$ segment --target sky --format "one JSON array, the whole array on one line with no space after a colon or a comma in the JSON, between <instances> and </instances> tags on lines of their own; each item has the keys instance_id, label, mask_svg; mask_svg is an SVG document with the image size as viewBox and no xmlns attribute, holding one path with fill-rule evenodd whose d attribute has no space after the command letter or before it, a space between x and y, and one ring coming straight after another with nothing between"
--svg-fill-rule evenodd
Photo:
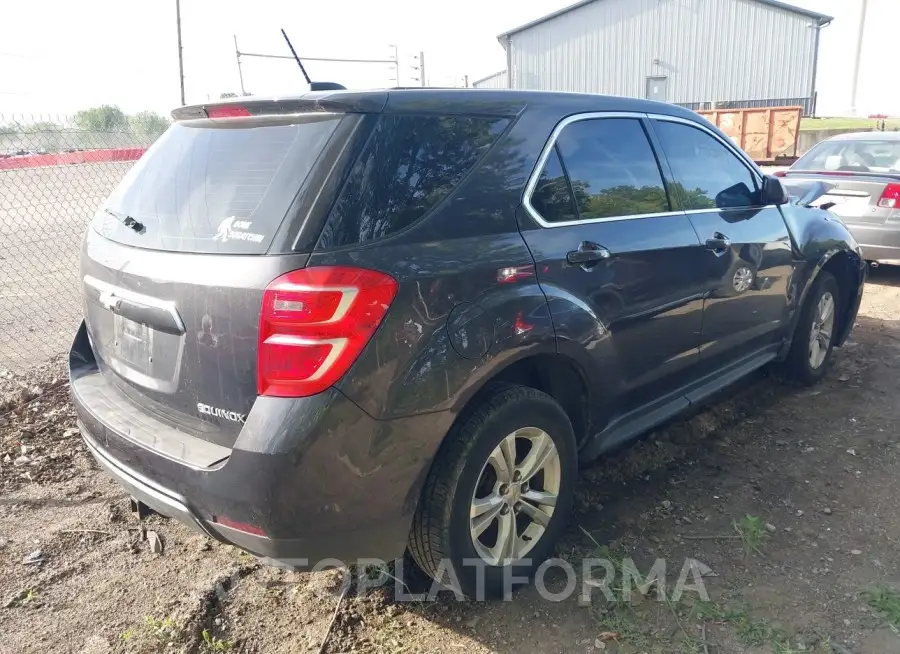
<instances>
[{"instance_id":1,"label":"sky","mask_svg":"<svg viewBox=\"0 0 900 654\"><path fill-rule=\"evenodd\" d=\"M191 104L217 98L221 92L240 92L234 35L242 52L288 55L278 29L285 28L300 57L390 59L397 45L401 84L417 84L416 55L424 50L427 82L431 85L463 85L467 74L470 82L505 68L505 53L495 36L569 4L574 0L331 0L324 2L269 0L181 0L186 99ZM102 103L117 104L127 112L150 110L166 113L179 104L175 0L6 0L0 30L0 123L11 116L64 115ZM852 58L859 22L861 0L795 0L791 3L835 17L834 23L823 30L819 67L819 114L845 115L849 112ZM900 25L900 0L869 0L858 102L859 114L886 113L900 115L900 91L894 75L884 75L887 64L895 60L896 25ZM284 94L307 89L300 72L293 61L243 57L244 89L254 94ZM306 61L312 79L340 82L351 89L397 85L392 63L345 64Z\"/></svg>"}]
</instances>

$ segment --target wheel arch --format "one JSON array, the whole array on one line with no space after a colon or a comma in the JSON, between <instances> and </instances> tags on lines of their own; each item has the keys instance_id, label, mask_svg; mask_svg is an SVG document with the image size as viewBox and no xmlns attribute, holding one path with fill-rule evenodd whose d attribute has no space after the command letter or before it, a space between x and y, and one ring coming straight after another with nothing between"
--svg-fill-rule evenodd
<instances>
[{"instance_id":1,"label":"wheel arch","mask_svg":"<svg viewBox=\"0 0 900 654\"><path fill-rule=\"evenodd\" d=\"M835 248L823 254L814 267L809 277L805 282L796 306L791 332L792 337L799 319L800 311L807 301L811 291L823 271L830 273L836 279L840 293L839 322L835 343L838 347L845 342L853 326L859 306L862 290L865 280L865 264L857 252L849 249Z\"/></svg>"}]
</instances>

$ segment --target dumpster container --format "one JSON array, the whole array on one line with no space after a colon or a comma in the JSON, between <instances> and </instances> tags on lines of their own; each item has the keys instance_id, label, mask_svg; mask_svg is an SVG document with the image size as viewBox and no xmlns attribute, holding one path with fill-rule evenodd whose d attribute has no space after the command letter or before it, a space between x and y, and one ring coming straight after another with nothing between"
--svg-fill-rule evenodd
<instances>
[{"instance_id":1,"label":"dumpster container","mask_svg":"<svg viewBox=\"0 0 900 654\"><path fill-rule=\"evenodd\" d=\"M738 109L724 109L704 110L697 112L714 124L726 134L754 160L759 164L789 163L797 158L800 124L803 108L799 106Z\"/></svg>"}]
</instances>

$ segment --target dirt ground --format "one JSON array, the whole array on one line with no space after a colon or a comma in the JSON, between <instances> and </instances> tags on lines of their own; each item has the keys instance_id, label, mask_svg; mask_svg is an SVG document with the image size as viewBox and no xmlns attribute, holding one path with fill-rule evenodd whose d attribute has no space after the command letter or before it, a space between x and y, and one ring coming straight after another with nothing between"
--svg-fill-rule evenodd
<instances>
[{"instance_id":1,"label":"dirt ground","mask_svg":"<svg viewBox=\"0 0 900 654\"><path fill-rule=\"evenodd\" d=\"M579 487L576 517L557 553L579 570L582 559L602 555L618 567L630 560L645 575L656 560L665 558L668 588L607 600L595 593L591 604L576 596L555 603L542 599L534 587L521 588L509 602L462 602L445 593L432 602L397 602L393 586L349 594L341 603L327 642L327 652L563 653L574 652L668 653L809 652L900 654L900 468L900 269L874 269L856 328L825 382L809 390L789 387L762 373L742 382L710 407L671 425L585 471ZM50 364L27 379L0 376L0 397L15 397L15 409L0 408L0 652L317 652L338 604L339 572L297 573L266 567L234 548L211 542L174 522L153 516L146 520L144 536L122 490L96 469L77 437L59 364ZM677 599L671 593L686 559L700 561L708 602L690 589ZM547 588L558 591L566 580L557 570L547 576ZM163 553L152 552L153 533L162 539Z\"/></svg>"}]
</instances>

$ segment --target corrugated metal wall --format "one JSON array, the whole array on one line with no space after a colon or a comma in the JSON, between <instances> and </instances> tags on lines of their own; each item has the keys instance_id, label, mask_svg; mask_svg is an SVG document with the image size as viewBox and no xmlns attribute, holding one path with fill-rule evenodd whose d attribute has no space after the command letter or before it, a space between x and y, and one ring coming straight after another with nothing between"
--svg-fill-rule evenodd
<instances>
[{"instance_id":1,"label":"corrugated metal wall","mask_svg":"<svg viewBox=\"0 0 900 654\"><path fill-rule=\"evenodd\" d=\"M472 83L474 88L508 88L508 78L507 71L501 71L476 81Z\"/></svg>"},{"instance_id":2,"label":"corrugated metal wall","mask_svg":"<svg viewBox=\"0 0 900 654\"><path fill-rule=\"evenodd\" d=\"M667 77L667 102L686 103L808 97L811 90L816 31L815 19L751 0L598 0L511 36L511 64L514 88L585 92L640 97L647 96L647 77Z\"/></svg>"}]
</instances>

